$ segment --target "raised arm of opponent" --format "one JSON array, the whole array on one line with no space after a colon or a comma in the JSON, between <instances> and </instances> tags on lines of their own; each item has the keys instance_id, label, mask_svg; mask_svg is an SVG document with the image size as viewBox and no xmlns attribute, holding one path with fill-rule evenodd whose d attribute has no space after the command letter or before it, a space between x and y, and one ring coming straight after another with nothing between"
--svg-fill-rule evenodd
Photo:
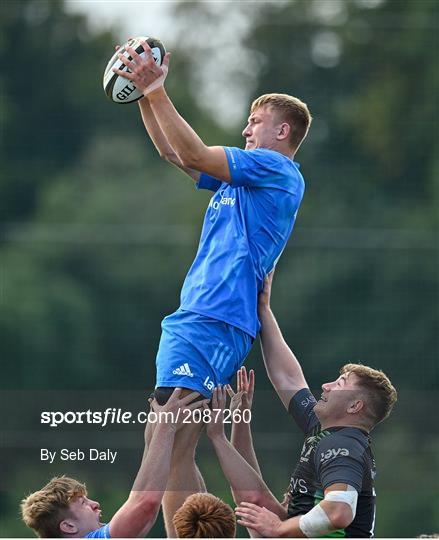
<instances>
[{"instance_id":1,"label":"raised arm of opponent","mask_svg":"<svg viewBox=\"0 0 439 540\"><path fill-rule=\"evenodd\" d=\"M298 391L308 386L301 367L297 359L285 341L270 306L271 289L274 271L265 280L263 291L260 293L258 301L258 314L261 325L260 339L263 357L268 376L285 407L288 409L291 399Z\"/></svg>"},{"instance_id":2,"label":"raised arm of opponent","mask_svg":"<svg viewBox=\"0 0 439 540\"><path fill-rule=\"evenodd\" d=\"M153 114L162 133L183 167L206 173L222 181L230 182L230 171L224 148L220 146L207 147L191 127L180 115L165 92L164 83L169 64L169 53L165 57L162 66L157 66L152 56L151 50L147 42L141 42L146 53L143 58L131 48L127 49L131 56L132 60L122 55L118 57L129 68L130 72L114 69L115 73L131 80L135 85L148 99Z\"/></svg>"}]
</instances>

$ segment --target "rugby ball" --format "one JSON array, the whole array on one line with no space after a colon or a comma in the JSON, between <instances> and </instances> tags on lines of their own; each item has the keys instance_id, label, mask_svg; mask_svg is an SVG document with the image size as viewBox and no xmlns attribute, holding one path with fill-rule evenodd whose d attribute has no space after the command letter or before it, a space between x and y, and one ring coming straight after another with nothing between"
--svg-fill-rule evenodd
<instances>
[{"instance_id":1,"label":"rugby ball","mask_svg":"<svg viewBox=\"0 0 439 540\"><path fill-rule=\"evenodd\" d=\"M148 37L139 37L128 40L112 57L105 68L103 79L103 87L106 94L112 102L119 104L125 104L132 103L143 97L143 95L130 80L113 72L114 67L124 71L129 71L127 67L119 58L117 54L122 54L131 60L132 58L129 54L126 49L131 46L142 58L145 54L141 41L146 41L152 50L153 58L157 65L161 65L166 52L164 45L159 39Z\"/></svg>"}]
</instances>

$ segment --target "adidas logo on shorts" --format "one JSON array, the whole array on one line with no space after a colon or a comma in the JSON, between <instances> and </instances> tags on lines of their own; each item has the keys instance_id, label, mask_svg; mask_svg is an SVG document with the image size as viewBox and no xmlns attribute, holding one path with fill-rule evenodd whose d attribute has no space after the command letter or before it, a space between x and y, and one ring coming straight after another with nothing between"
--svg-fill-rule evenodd
<instances>
[{"instance_id":1,"label":"adidas logo on shorts","mask_svg":"<svg viewBox=\"0 0 439 540\"><path fill-rule=\"evenodd\" d=\"M191 371L188 363L186 363L182 365L174 370L173 371L172 373L176 375L182 375L186 376L193 377L193 373Z\"/></svg>"}]
</instances>

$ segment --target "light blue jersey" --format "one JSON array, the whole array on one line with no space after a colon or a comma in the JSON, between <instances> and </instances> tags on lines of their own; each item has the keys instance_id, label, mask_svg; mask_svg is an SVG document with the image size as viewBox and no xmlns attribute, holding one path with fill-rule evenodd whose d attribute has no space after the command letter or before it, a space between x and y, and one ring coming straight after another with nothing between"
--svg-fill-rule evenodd
<instances>
[{"instance_id":1,"label":"light blue jersey","mask_svg":"<svg viewBox=\"0 0 439 540\"><path fill-rule=\"evenodd\" d=\"M181 308L225 322L238 328L255 337L260 327L257 316L257 297L263 286L265 276L271 271L282 252L292 231L298 209L304 193L304 181L299 169L299 165L284 155L268 149L244 150L232 147L225 147L231 175L231 183L221 182L205 174L201 175L197 188L215 191L206 213L197 254L184 283L181 295Z\"/></svg>"},{"instance_id":2,"label":"light blue jersey","mask_svg":"<svg viewBox=\"0 0 439 540\"><path fill-rule=\"evenodd\" d=\"M110 533L110 524L106 524L100 528L90 532L83 538L111 538Z\"/></svg>"},{"instance_id":3,"label":"light blue jersey","mask_svg":"<svg viewBox=\"0 0 439 540\"><path fill-rule=\"evenodd\" d=\"M228 383L242 364L260 327L257 315L257 297L263 286L265 276L272 270L290 236L304 191L304 181L299 171L299 165L284 155L268 149L261 149L246 151L236 148L225 147L231 175L231 183L222 182L202 173L197 188L214 191L206 213L197 254L183 285L180 308L162 321L162 333L156 361L157 371L156 387L183 387L193 389L209 398L215 385Z\"/></svg>"}]
</instances>

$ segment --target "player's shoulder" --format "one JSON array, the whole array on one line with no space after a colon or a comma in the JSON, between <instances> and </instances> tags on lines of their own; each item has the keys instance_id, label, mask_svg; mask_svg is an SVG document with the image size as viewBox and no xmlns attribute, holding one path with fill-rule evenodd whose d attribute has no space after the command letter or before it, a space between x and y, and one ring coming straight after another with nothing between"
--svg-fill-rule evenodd
<instances>
[{"instance_id":1,"label":"player's shoulder","mask_svg":"<svg viewBox=\"0 0 439 540\"><path fill-rule=\"evenodd\" d=\"M247 152L251 155L262 155L273 158L274 159L284 159L282 158L291 159L286 156L286 155L279 152L275 150L269 148L259 147L261 148L256 148L244 151Z\"/></svg>"},{"instance_id":2,"label":"player's shoulder","mask_svg":"<svg viewBox=\"0 0 439 540\"><path fill-rule=\"evenodd\" d=\"M286 155L274 150L267 148L258 148L247 150L237 147L223 147L227 152L235 154L239 154L240 158L259 161L260 160L268 163L272 162L277 163L281 163L293 166L300 167L298 163L294 162L291 158Z\"/></svg>"},{"instance_id":3,"label":"player's shoulder","mask_svg":"<svg viewBox=\"0 0 439 540\"><path fill-rule=\"evenodd\" d=\"M363 447L366 447L370 445L370 439L368 433L363 430L359 428L353 427L340 427L336 428L332 428L324 431L323 432L325 436L320 439L320 444L324 445L332 443L334 441L341 441L355 445L359 445Z\"/></svg>"},{"instance_id":4,"label":"player's shoulder","mask_svg":"<svg viewBox=\"0 0 439 540\"><path fill-rule=\"evenodd\" d=\"M292 168L300 168L299 164L286 155L275 150L267 148L258 148L254 149L248 150L243 151L248 155L254 158L259 158L266 162L280 163L284 165L288 166Z\"/></svg>"},{"instance_id":5,"label":"player's shoulder","mask_svg":"<svg viewBox=\"0 0 439 540\"><path fill-rule=\"evenodd\" d=\"M111 538L110 531L110 524L108 523L97 529L88 533L88 534L83 537L85 538Z\"/></svg>"},{"instance_id":6,"label":"player's shoulder","mask_svg":"<svg viewBox=\"0 0 439 540\"><path fill-rule=\"evenodd\" d=\"M305 188L305 182L300 169L300 164L286 155L274 150L266 148L258 148L244 151L254 163L256 165L262 169L276 174L277 178L287 183L294 192L303 195Z\"/></svg>"}]
</instances>

